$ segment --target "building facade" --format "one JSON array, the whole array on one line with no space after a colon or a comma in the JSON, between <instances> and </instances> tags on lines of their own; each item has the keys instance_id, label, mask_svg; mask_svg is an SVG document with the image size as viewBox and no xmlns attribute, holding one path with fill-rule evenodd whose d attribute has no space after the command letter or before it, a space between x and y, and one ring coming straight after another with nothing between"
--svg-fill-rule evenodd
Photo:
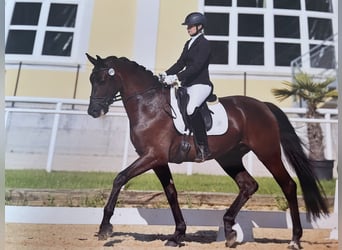
<instances>
[{"instance_id":1,"label":"building facade","mask_svg":"<svg viewBox=\"0 0 342 250\"><path fill-rule=\"evenodd\" d=\"M336 68L338 50L336 40L337 28L337 0L152 0L10 0L6 0L5 46L6 80L6 95L88 99L90 92L89 75L92 67L85 57L85 53L105 57L110 55L123 56L135 61L156 73L163 71L177 60L188 37L185 26L180 25L188 13L195 11L204 13L208 21L205 34L212 44L212 58L210 68L210 74L215 87L215 92L218 96L233 95L247 95L266 101L271 101L283 106L292 106L291 100L279 104L271 94L271 89L279 86L282 81L291 79L293 71L292 61L296 59L302 69L309 74L319 74ZM310 54L316 47L317 55Z\"/></svg>"},{"instance_id":2,"label":"building facade","mask_svg":"<svg viewBox=\"0 0 342 250\"><path fill-rule=\"evenodd\" d=\"M195 10L204 13L208 21L205 34L211 43L213 52L210 68L211 77L217 96L236 95L247 95L285 107L295 106L291 99L279 103L271 93L271 88L278 88L283 80L291 80L294 71L299 69L313 75L321 75L335 70L337 63L337 0L118 0L5 0L5 67L5 92L7 96L16 96L35 97L78 99L88 100L90 93L89 76L93 66L86 59L85 52L103 57L114 55L119 57L123 56L135 61L156 73L164 71L178 59L185 43L189 38L185 27L181 25L186 15ZM126 146L127 118L110 116L95 120L85 114L81 115L55 114L47 112L41 113L6 112L6 169L39 168L44 169L47 164L55 170L118 171L127 165L123 151ZM221 173L213 161L208 161L206 167L194 165L194 170L212 174ZM29 102L24 104L17 101L15 106L32 108L49 109L54 104L34 103ZM269 175L267 171L259 172L259 165L253 160L247 160L256 169L247 167L254 175ZM85 105L64 105L68 112L86 111ZM173 171L185 172L192 166L182 164L172 166ZM128 151L128 161L136 159L136 152L130 144ZM332 146L336 151L331 158L336 159L338 136L332 136L333 140ZM54 144L51 143L53 125L56 129L56 139ZM14 102L8 101L7 105L11 108ZM304 129L303 125L297 125L296 129ZM58 116L59 124L55 125Z\"/></svg>"}]
</instances>

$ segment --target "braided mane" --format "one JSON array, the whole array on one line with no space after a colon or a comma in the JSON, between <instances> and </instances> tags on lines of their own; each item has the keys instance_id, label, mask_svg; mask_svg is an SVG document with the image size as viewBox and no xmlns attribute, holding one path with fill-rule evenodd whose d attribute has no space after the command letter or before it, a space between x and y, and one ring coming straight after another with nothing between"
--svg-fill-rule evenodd
<instances>
[{"instance_id":1,"label":"braided mane","mask_svg":"<svg viewBox=\"0 0 342 250\"><path fill-rule=\"evenodd\" d=\"M118 62L122 65L125 64L127 65L134 70L139 70L145 72L152 77L154 77L156 80L157 78L153 73L151 70L145 69L147 68L143 66L134 61L127 59L129 58L123 57L118 58L114 56L109 57L107 58Z\"/></svg>"}]
</instances>

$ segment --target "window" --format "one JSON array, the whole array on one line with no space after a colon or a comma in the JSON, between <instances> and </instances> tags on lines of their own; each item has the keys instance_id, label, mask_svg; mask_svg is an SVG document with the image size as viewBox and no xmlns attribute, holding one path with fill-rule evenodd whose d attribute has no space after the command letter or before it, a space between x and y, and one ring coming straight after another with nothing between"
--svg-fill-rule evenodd
<instances>
[{"instance_id":1,"label":"window","mask_svg":"<svg viewBox=\"0 0 342 250\"><path fill-rule=\"evenodd\" d=\"M47 31L45 34L42 53L44 55L65 56L70 56L72 47L73 33L71 32L57 32Z\"/></svg>"},{"instance_id":2,"label":"window","mask_svg":"<svg viewBox=\"0 0 342 250\"><path fill-rule=\"evenodd\" d=\"M257 7L261 8L264 7L264 0L237 0L237 6L240 7Z\"/></svg>"},{"instance_id":3,"label":"window","mask_svg":"<svg viewBox=\"0 0 342 250\"><path fill-rule=\"evenodd\" d=\"M212 55L210 68L213 72L236 71L262 71L267 72L272 71L277 72L290 73L291 62L304 54L305 58L299 59L302 66L309 71L317 72L316 68L332 68L336 66L336 49L332 49L334 44L333 40L325 41L336 35L337 13L333 13L333 4L337 4L337 0L237 0L233 1L205 0L202 10L207 18L207 25L205 29L205 35L211 43ZM310 58L310 48L323 44L327 47L325 51L326 55L318 54L316 58Z\"/></svg>"},{"instance_id":4,"label":"window","mask_svg":"<svg viewBox=\"0 0 342 250\"><path fill-rule=\"evenodd\" d=\"M16 3L15 6L12 17L11 22L12 25L37 25L38 23L41 7L41 3Z\"/></svg>"},{"instance_id":5,"label":"window","mask_svg":"<svg viewBox=\"0 0 342 250\"><path fill-rule=\"evenodd\" d=\"M312 69L313 68L319 68L332 69L336 68L335 50L333 46L317 45L310 45L310 56L311 60L310 60Z\"/></svg>"},{"instance_id":6,"label":"window","mask_svg":"<svg viewBox=\"0 0 342 250\"><path fill-rule=\"evenodd\" d=\"M229 48L229 44L228 40L229 34L229 17L230 19L229 13L205 13L206 18L207 20L207 24L205 28L205 35L210 36L216 37L220 37L220 40L218 41L213 38L210 42L211 44L211 57L210 64L216 64L227 65L229 62L228 58Z\"/></svg>"},{"instance_id":7,"label":"window","mask_svg":"<svg viewBox=\"0 0 342 250\"><path fill-rule=\"evenodd\" d=\"M333 8L331 0L305 0L306 5L306 9L312 11L329 12L333 12Z\"/></svg>"},{"instance_id":8,"label":"window","mask_svg":"<svg viewBox=\"0 0 342 250\"><path fill-rule=\"evenodd\" d=\"M241 65L264 65L264 44L260 42L238 42L238 64Z\"/></svg>"},{"instance_id":9,"label":"window","mask_svg":"<svg viewBox=\"0 0 342 250\"><path fill-rule=\"evenodd\" d=\"M49 7L48 18L41 51L37 52L43 55L66 56L71 56L72 43L77 11L77 5L73 4L51 4ZM26 3L16 2L14 8L11 23L11 25L19 26L18 29L10 29L6 45L5 54L34 54L34 47L36 40L36 34L39 27L38 23L41 11L42 3ZM63 27L66 31L59 30L58 27ZM30 26L29 30L25 30L26 26Z\"/></svg>"},{"instance_id":10,"label":"window","mask_svg":"<svg viewBox=\"0 0 342 250\"><path fill-rule=\"evenodd\" d=\"M205 0L205 5L208 6L230 6L232 5L232 1L230 0Z\"/></svg>"},{"instance_id":11,"label":"window","mask_svg":"<svg viewBox=\"0 0 342 250\"><path fill-rule=\"evenodd\" d=\"M23 61L35 62L38 64L71 64L84 59L79 59L78 55L83 53L87 47L87 43L77 43L84 37L82 40L88 41L90 26L90 21L88 11L92 9L92 1L72 0L65 1L61 0L30 0L32 1L25 0L17 1L13 0L6 2L7 23L6 21L6 44L5 48L6 62L16 62Z\"/></svg>"},{"instance_id":12,"label":"window","mask_svg":"<svg viewBox=\"0 0 342 250\"><path fill-rule=\"evenodd\" d=\"M205 30L205 34L208 35L219 35L228 36L229 34L229 14L223 13L205 13L206 18L207 20L207 24Z\"/></svg>"},{"instance_id":13,"label":"window","mask_svg":"<svg viewBox=\"0 0 342 250\"><path fill-rule=\"evenodd\" d=\"M301 9L300 0L274 0L273 5L274 3L274 8L279 9L295 9L299 10Z\"/></svg>"},{"instance_id":14,"label":"window","mask_svg":"<svg viewBox=\"0 0 342 250\"><path fill-rule=\"evenodd\" d=\"M11 25L15 25L19 26L17 29L10 30L8 35L7 42L5 50L5 53L10 54L32 54L33 52L34 43L36 35L36 29L34 29L38 24L40 13L41 7L41 3L16 3L14 9L13 14L11 20ZM22 29L18 28L21 26L24 28L24 26L28 26L27 29Z\"/></svg>"},{"instance_id":15,"label":"window","mask_svg":"<svg viewBox=\"0 0 342 250\"><path fill-rule=\"evenodd\" d=\"M290 38L300 38L300 34L299 17L297 16L285 16L275 15L274 18L274 28L275 32L274 33L275 37Z\"/></svg>"},{"instance_id":16,"label":"window","mask_svg":"<svg viewBox=\"0 0 342 250\"><path fill-rule=\"evenodd\" d=\"M33 49L36 35L36 31L34 30L10 30L8 36L5 51L6 54L25 54L29 55L33 53ZM21 41L25 41L24 43Z\"/></svg>"},{"instance_id":17,"label":"window","mask_svg":"<svg viewBox=\"0 0 342 250\"><path fill-rule=\"evenodd\" d=\"M242 14L241 14L239 14L238 17L238 36L248 36L263 37L264 35L264 26L263 15Z\"/></svg>"},{"instance_id":18,"label":"window","mask_svg":"<svg viewBox=\"0 0 342 250\"><path fill-rule=\"evenodd\" d=\"M301 51L300 44L284 43L275 43L275 65L278 66L291 66L291 61L295 59L301 55Z\"/></svg>"},{"instance_id":19,"label":"window","mask_svg":"<svg viewBox=\"0 0 342 250\"><path fill-rule=\"evenodd\" d=\"M212 53L210 63L213 64L228 64L229 53L228 47L229 43L224 41L211 41L210 40Z\"/></svg>"},{"instance_id":20,"label":"window","mask_svg":"<svg viewBox=\"0 0 342 250\"><path fill-rule=\"evenodd\" d=\"M75 27L76 16L77 10L77 5L73 4L57 4L51 3L50 8L48 19L47 26L68 27Z\"/></svg>"},{"instance_id":21,"label":"window","mask_svg":"<svg viewBox=\"0 0 342 250\"><path fill-rule=\"evenodd\" d=\"M313 18L309 17L308 20L309 37L310 39L319 40L325 40L329 38L329 37L333 35L332 28L332 23L331 19Z\"/></svg>"},{"instance_id":22,"label":"window","mask_svg":"<svg viewBox=\"0 0 342 250\"><path fill-rule=\"evenodd\" d=\"M42 54L44 55L67 56L71 55L73 36L73 30L69 31L58 31L58 29L55 31L46 31L43 46ZM77 9L77 5L73 4L58 4L52 3L50 7L47 24L48 28L52 27L63 27L74 28L76 19Z\"/></svg>"}]
</instances>

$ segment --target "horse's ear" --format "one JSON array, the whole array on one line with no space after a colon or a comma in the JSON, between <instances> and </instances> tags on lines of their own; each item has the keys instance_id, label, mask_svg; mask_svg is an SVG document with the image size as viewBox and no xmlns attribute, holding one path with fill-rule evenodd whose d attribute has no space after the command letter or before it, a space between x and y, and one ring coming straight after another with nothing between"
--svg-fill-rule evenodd
<instances>
[{"instance_id":1,"label":"horse's ear","mask_svg":"<svg viewBox=\"0 0 342 250\"><path fill-rule=\"evenodd\" d=\"M91 56L90 56L87 52L86 55L89 61L95 66L97 64L97 60L95 58Z\"/></svg>"},{"instance_id":2,"label":"horse's ear","mask_svg":"<svg viewBox=\"0 0 342 250\"><path fill-rule=\"evenodd\" d=\"M99 55L98 55L96 55L96 57L99 63L100 62L103 60Z\"/></svg>"}]
</instances>

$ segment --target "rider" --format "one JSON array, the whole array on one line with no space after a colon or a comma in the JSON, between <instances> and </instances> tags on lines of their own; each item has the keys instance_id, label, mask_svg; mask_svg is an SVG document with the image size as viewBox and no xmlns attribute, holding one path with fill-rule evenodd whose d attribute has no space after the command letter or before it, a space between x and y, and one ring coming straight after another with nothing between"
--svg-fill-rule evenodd
<instances>
[{"instance_id":1,"label":"rider","mask_svg":"<svg viewBox=\"0 0 342 250\"><path fill-rule=\"evenodd\" d=\"M208 70L211 51L210 44L203 34L203 29L206 24L206 19L204 15L198 12L193 12L186 16L185 20L181 25L187 25L187 31L191 38L186 42L182 52L177 62L164 72L160 74L160 76L166 84L170 85L179 80L182 86L186 88L189 95L189 102L187 106L187 113L190 119L190 125L194 134L194 141L197 148L197 155L195 159L196 162L202 162L208 159L211 155L208 146L208 142L205 125L201 114L199 108L201 105L213 91L213 85L209 77L209 70Z\"/></svg>"}]
</instances>

